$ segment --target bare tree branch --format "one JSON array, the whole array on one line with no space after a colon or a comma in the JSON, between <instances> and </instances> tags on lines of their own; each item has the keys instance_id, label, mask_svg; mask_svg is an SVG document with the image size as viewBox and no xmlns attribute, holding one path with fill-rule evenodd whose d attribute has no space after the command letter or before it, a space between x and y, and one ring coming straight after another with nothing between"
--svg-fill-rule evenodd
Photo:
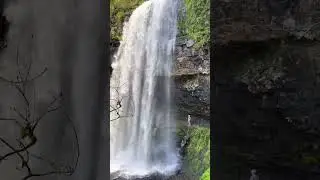
<instances>
[{"instance_id":1,"label":"bare tree branch","mask_svg":"<svg viewBox=\"0 0 320 180\"><path fill-rule=\"evenodd\" d=\"M18 80L16 81L7 79L7 78L0 76L0 80L6 82L6 83L15 84L19 84L24 83L31 82L43 76L48 70L47 66L42 72L27 80L26 81L22 80Z\"/></svg>"},{"instance_id":2,"label":"bare tree branch","mask_svg":"<svg viewBox=\"0 0 320 180\"><path fill-rule=\"evenodd\" d=\"M113 121L118 120L122 118L126 118L134 116L129 114L128 115L124 115L122 113L124 112L121 112L123 108L123 103L126 103L131 102L130 99L130 97L121 95L120 91L119 93L120 88L124 86L126 84L123 84L118 87L110 87L112 91L114 91L116 93L116 97L109 99L110 103L110 106L109 113L115 116L116 117L111 117L110 121L112 122ZM127 101L129 102L124 102L125 99L129 100ZM132 108L134 108L133 106ZM114 99L115 98L117 99Z\"/></svg>"},{"instance_id":3,"label":"bare tree branch","mask_svg":"<svg viewBox=\"0 0 320 180\"><path fill-rule=\"evenodd\" d=\"M36 143L37 141L36 137L34 137L32 138L30 143L26 146L20 149L16 149L7 142L7 141L0 137L0 141L11 149L12 151L0 157L0 162L5 159L13 155L15 155L21 152L25 151Z\"/></svg>"},{"instance_id":4,"label":"bare tree branch","mask_svg":"<svg viewBox=\"0 0 320 180\"><path fill-rule=\"evenodd\" d=\"M52 101L51 101L47 107L47 109L44 113L37 117L34 121L34 125L32 127L32 131L34 131L37 126L42 119L49 113L57 110L61 108L60 106L58 107L52 108L52 107L61 97L61 95L58 99L58 97L54 97Z\"/></svg>"},{"instance_id":5,"label":"bare tree branch","mask_svg":"<svg viewBox=\"0 0 320 180\"><path fill-rule=\"evenodd\" d=\"M35 177L51 175L55 174L68 175L72 175L77 167L80 154L79 149L79 143L77 134L76 129L72 121L68 115L64 111L63 113L67 121L71 124L73 133L74 133L76 146L76 157L75 161L72 166L60 167L56 165L51 161L44 158L38 155L33 154L29 152L30 148L38 142L35 133L36 128L39 126L40 121L44 120L47 115L52 112L60 110L62 108L61 103L62 97L62 93L58 96L53 96L53 100L47 105L46 109L43 113L39 114L35 113L36 106L35 105L36 103L35 94L30 96L27 90L29 87L31 82L43 76L47 71L46 67L42 72L32 77L31 78L32 60L30 60L29 64L25 65L21 68L20 64L19 53L19 47L16 53L16 64L18 69L17 73L16 80L10 80L4 77L0 77L0 81L8 83L15 88L23 100L24 105L23 109L25 113L15 107L12 107L11 110L16 114L18 118L0 118L0 121L4 121L13 122L18 125L21 131L20 137L15 139L18 143L17 147L9 143L9 141L2 137L0 137L0 143L6 146L10 151L4 154L5 155L0 155L0 163L2 163L10 157L15 156L19 158L22 166L16 169L21 170L26 169L28 173L24 176L23 180L31 179L31 177ZM46 172L35 172L29 165L30 157L46 162L50 166L50 170ZM35 93L35 88L33 92ZM33 101L33 108L32 106Z\"/></svg>"}]
</instances>

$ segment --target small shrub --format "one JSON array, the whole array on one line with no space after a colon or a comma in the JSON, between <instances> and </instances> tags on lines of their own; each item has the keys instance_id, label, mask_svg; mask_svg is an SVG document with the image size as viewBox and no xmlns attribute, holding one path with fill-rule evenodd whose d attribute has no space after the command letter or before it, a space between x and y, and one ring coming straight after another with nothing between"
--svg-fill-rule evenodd
<instances>
[{"instance_id":1,"label":"small shrub","mask_svg":"<svg viewBox=\"0 0 320 180\"><path fill-rule=\"evenodd\" d=\"M196 48L200 48L208 44L208 43L210 39L210 1L208 0L184 0L185 10L186 13L184 18L179 19L178 25L181 36L185 35L189 38L195 41L195 43L194 47Z\"/></svg>"}]
</instances>

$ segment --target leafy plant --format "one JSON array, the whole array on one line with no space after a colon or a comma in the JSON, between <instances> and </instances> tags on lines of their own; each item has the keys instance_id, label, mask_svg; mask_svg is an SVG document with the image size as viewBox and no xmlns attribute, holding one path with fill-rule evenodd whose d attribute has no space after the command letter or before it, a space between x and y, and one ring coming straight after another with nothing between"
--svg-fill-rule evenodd
<instances>
[{"instance_id":1,"label":"leafy plant","mask_svg":"<svg viewBox=\"0 0 320 180\"><path fill-rule=\"evenodd\" d=\"M202 173L204 174L202 175L200 180L210 180L210 168L209 168L204 172L206 173Z\"/></svg>"},{"instance_id":2,"label":"leafy plant","mask_svg":"<svg viewBox=\"0 0 320 180\"><path fill-rule=\"evenodd\" d=\"M208 168L210 167L210 130L209 128L201 127L193 127L191 131L189 144L187 148L187 160L190 167L191 172L198 174L199 172L199 176Z\"/></svg>"},{"instance_id":3,"label":"leafy plant","mask_svg":"<svg viewBox=\"0 0 320 180\"><path fill-rule=\"evenodd\" d=\"M194 47L196 48L200 48L208 44L210 37L210 1L208 0L184 0L185 9L186 15L185 13L185 17L180 19L178 24L180 32L183 35L187 35L187 37L195 41L195 43Z\"/></svg>"}]
</instances>

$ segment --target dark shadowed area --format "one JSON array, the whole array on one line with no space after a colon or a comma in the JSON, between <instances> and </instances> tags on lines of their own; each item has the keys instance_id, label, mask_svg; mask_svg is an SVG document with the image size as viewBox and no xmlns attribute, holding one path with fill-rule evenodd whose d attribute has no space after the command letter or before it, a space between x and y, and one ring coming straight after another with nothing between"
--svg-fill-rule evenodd
<instances>
[{"instance_id":1,"label":"dark shadowed area","mask_svg":"<svg viewBox=\"0 0 320 180\"><path fill-rule=\"evenodd\" d=\"M241 1L214 1L213 7L213 29L215 33L214 60L214 76L215 96L212 102L213 132L214 154L216 167L213 173L216 179L248 180L251 175L251 170L255 169L260 180L281 180L285 179L296 180L313 180L320 179L320 125L319 121L320 115L319 103L320 91L319 80L320 76L319 72L320 62L319 50L320 46L319 39L319 1L281 0L245 0Z\"/></svg>"}]
</instances>

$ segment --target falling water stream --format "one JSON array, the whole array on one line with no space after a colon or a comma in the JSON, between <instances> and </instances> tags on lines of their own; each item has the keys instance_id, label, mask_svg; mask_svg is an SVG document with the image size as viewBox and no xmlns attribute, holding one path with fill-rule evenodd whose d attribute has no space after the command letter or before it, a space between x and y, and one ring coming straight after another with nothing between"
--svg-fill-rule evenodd
<instances>
[{"instance_id":1,"label":"falling water stream","mask_svg":"<svg viewBox=\"0 0 320 180\"><path fill-rule=\"evenodd\" d=\"M171 101L172 97L171 89L172 85L171 78L173 55L175 44L177 30L178 0L151 0L145 2L133 12L128 22L125 23L123 31L123 39L113 62L113 71L110 84L110 104L111 108L110 151L110 163L111 173L118 172L121 176L130 177L141 177L156 173L170 176L175 173L179 166L179 156L176 148L175 135L175 120L171 113L172 109Z\"/></svg>"}]
</instances>

